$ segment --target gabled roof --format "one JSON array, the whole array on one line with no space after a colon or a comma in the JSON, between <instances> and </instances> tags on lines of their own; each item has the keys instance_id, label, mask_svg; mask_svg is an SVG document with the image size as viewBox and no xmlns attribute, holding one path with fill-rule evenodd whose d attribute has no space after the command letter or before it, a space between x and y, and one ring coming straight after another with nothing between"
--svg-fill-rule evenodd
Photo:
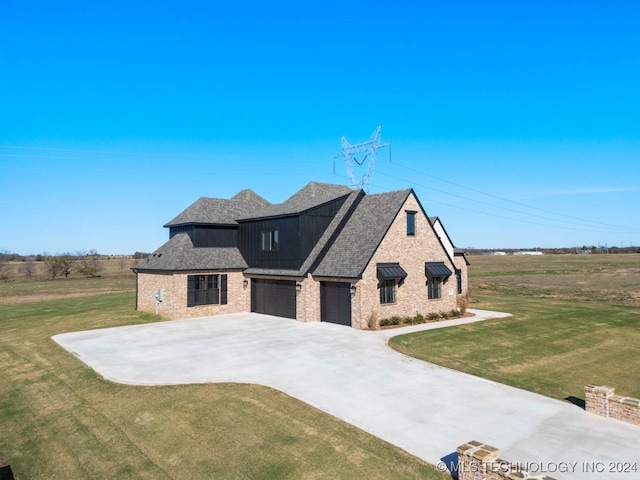
<instances>
[{"instance_id":1,"label":"gabled roof","mask_svg":"<svg viewBox=\"0 0 640 480\"><path fill-rule=\"evenodd\" d=\"M134 268L138 271L152 270L157 271L177 271L247 269L247 265L239 250L235 247L195 248L187 233L178 233Z\"/></svg>"},{"instance_id":2,"label":"gabled roof","mask_svg":"<svg viewBox=\"0 0 640 480\"><path fill-rule=\"evenodd\" d=\"M315 182L311 182L302 189L297 192L283 203L274 205L270 205L260 209L256 209L243 216L237 217L238 221L260 218L266 218L301 213L312 208L350 194L353 190L345 186Z\"/></svg>"},{"instance_id":3,"label":"gabled roof","mask_svg":"<svg viewBox=\"0 0 640 480\"><path fill-rule=\"evenodd\" d=\"M398 191L364 196L322 260L312 273L314 276L331 277L359 278L366 267L407 198L412 192L411 188Z\"/></svg>"},{"instance_id":4,"label":"gabled roof","mask_svg":"<svg viewBox=\"0 0 640 480\"><path fill-rule=\"evenodd\" d=\"M225 199L202 197L195 202L171 221L164 226L167 227L190 224L237 225L236 219L255 211L263 209L271 204L266 200L249 189L245 189L240 192L230 199Z\"/></svg>"}]
</instances>

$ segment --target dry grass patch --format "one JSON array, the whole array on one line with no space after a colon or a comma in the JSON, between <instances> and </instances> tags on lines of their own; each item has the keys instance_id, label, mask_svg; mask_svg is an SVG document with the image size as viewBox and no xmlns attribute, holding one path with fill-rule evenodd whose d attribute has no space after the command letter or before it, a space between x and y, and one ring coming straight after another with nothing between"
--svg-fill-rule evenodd
<instances>
[{"instance_id":1,"label":"dry grass patch","mask_svg":"<svg viewBox=\"0 0 640 480\"><path fill-rule=\"evenodd\" d=\"M640 254L608 255L555 255L533 256L472 256L469 271L470 282L475 293L485 293L496 292L508 295L605 303L615 305L624 305L640 307Z\"/></svg>"}]
</instances>

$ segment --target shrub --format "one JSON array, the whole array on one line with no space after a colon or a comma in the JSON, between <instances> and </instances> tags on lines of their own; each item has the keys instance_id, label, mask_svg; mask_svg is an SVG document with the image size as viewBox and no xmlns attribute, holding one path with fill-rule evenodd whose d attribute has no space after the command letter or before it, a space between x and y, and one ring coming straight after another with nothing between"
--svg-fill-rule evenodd
<instances>
[{"instance_id":1,"label":"shrub","mask_svg":"<svg viewBox=\"0 0 640 480\"><path fill-rule=\"evenodd\" d=\"M405 317L402 319L402 323L405 324L409 325L413 324L413 318L411 317Z\"/></svg>"},{"instance_id":2,"label":"shrub","mask_svg":"<svg viewBox=\"0 0 640 480\"><path fill-rule=\"evenodd\" d=\"M367 324L369 329L373 330L377 330L378 329L380 325L377 311L373 311L369 316L367 320Z\"/></svg>"},{"instance_id":3,"label":"shrub","mask_svg":"<svg viewBox=\"0 0 640 480\"><path fill-rule=\"evenodd\" d=\"M461 316L461 312L460 311L456 309L453 309L449 312L449 316L452 318L456 318Z\"/></svg>"},{"instance_id":4,"label":"shrub","mask_svg":"<svg viewBox=\"0 0 640 480\"><path fill-rule=\"evenodd\" d=\"M427 318L432 321L434 320L438 320L439 318L439 314L435 312L430 312L432 313L429 313Z\"/></svg>"},{"instance_id":5,"label":"shrub","mask_svg":"<svg viewBox=\"0 0 640 480\"><path fill-rule=\"evenodd\" d=\"M449 312L448 312L442 311L444 312L440 312L439 317L443 319L448 319L450 317Z\"/></svg>"},{"instance_id":6,"label":"shrub","mask_svg":"<svg viewBox=\"0 0 640 480\"><path fill-rule=\"evenodd\" d=\"M425 323L426 319L425 318L422 314L419 313L418 312L414 318L415 325L416 324L421 324Z\"/></svg>"},{"instance_id":7,"label":"shrub","mask_svg":"<svg viewBox=\"0 0 640 480\"><path fill-rule=\"evenodd\" d=\"M390 318L390 324L393 325L399 325L402 321L401 317L397 316L394 316Z\"/></svg>"},{"instance_id":8,"label":"shrub","mask_svg":"<svg viewBox=\"0 0 640 480\"><path fill-rule=\"evenodd\" d=\"M468 295L458 295L456 301L457 299L457 306L460 313L462 315L466 314L466 311L471 299Z\"/></svg>"}]
</instances>

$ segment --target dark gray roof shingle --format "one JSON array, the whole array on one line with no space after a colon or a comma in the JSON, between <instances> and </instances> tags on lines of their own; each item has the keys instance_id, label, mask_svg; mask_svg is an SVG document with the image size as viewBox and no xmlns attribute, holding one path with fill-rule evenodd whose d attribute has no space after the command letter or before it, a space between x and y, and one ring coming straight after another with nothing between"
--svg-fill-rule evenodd
<instances>
[{"instance_id":1,"label":"dark gray roof shingle","mask_svg":"<svg viewBox=\"0 0 640 480\"><path fill-rule=\"evenodd\" d=\"M346 224L326 254L312 274L316 276L351 278L359 278L378 247L384 236L412 190L407 189L386 193L367 195L363 198Z\"/></svg>"},{"instance_id":2,"label":"dark gray roof shingle","mask_svg":"<svg viewBox=\"0 0 640 480\"><path fill-rule=\"evenodd\" d=\"M263 209L271 204L267 201L249 189L245 189L240 192L230 199L225 199L202 197L200 198L167 224L164 226L167 227L189 224L203 224L236 225L236 219L249 214L254 211Z\"/></svg>"},{"instance_id":3,"label":"dark gray roof shingle","mask_svg":"<svg viewBox=\"0 0 640 480\"><path fill-rule=\"evenodd\" d=\"M283 203L274 205L270 205L264 208L255 210L241 217L236 218L239 220L247 220L259 218L289 215L303 212L311 208L315 207L344 196L350 194L353 190L345 186L315 182L311 182L302 189L297 192Z\"/></svg>"},{"instance_id":4,"label":"dark gray roof shingle","mask_svg":"<svg viewBox=\"0 0 640 480\"><path fill-rule=\"evenodd\" d=\"M178 233L134 268L140 271L150 270L159 271L178 271L230 269L247 269L247 265L239 250L235 247L199 248L194 247L188 233Z\"/></svg>"}]
</instances>

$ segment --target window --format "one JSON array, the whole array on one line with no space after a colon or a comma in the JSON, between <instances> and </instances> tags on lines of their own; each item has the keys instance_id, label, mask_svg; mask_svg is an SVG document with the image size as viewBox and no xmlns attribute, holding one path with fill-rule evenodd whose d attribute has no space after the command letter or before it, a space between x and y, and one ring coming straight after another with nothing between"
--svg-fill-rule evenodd
<instances>
[{"instance_id":1,"label":"window","mask_svg":"<svg viewBox=\"0 0 640 480\"><path fill-rule=\"evenodd\" d=\"M437 299L441 298L442 277L429 277L428 280L428 299Z\"/></svg>"},{"instance_id":2,"label":"window","mask_svg":"<svg viewBox=\"0 0 640 480\"><path fill-rule=\"evenodd\" d=\"M410 236L414 236L415 234L415 216L417 212L413 211L406 211L407 219L407 235Z\"/></svg>"},{"instance_id":3,"label":"window","mask_svg":"<svg viewBox=\"0 0 640 480\"><path fill-rule=\"evenodd\" d=\"M457 288L458 294L462 294L463 290L462 277L462 270L460 269L455 269L455 272L457 280Z\"/></svg>"},{"instance_id":4,"label":"window","mask_svg":"<svg viewBox=\"0 0 640 480\"><path fill-rule=\"evenodd\" d=\"M272 230L268 230L262 231L261 242L261 251L279 251L279 229L274 229Z\"/></svg>"},{"instance_id":5,"label":"window","mask_svg":"<svg viewBox=\"0 0 640 480\"><path fill-rule=\"evenodd\" d=\"M390 280L385 280L381 282L380 289L380 304L390 304L396 302L396 280L392 279Z\"/></svg>"},{"instance_id":6,"label":"window","mask_svg":"<svg viewBox=\"0 0 640 480\"><path fill-rule=\"evenodd\" d=\"M222 304L227 304L227 274L220 275L189 275L187 281L188 286L187 297L187 307L199 305Z\"/></svg>"}]
</instances>

